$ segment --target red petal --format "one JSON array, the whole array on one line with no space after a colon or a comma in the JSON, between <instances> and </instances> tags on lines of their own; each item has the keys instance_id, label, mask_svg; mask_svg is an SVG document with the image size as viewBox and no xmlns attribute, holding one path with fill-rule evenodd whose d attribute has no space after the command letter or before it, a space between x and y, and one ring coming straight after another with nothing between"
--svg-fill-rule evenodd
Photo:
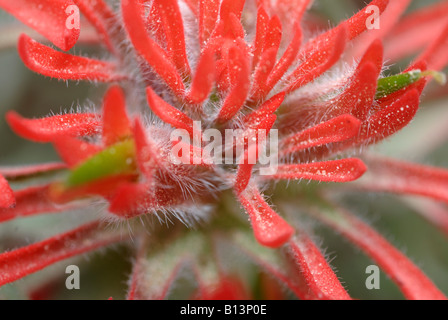
<instances>
[{"instance_id":1,"label":"red petal","mask_svg":"<svg viewBox=\"0 0 448 320\"><path fill-rule=\"evenodd\" d=\"M93 1L87 0L73 0L78 6L81 12L94 27L110 51L115 52L115 49L111 39L113 34L109 31L113 28L113 23L115 22L116 18L115 14L104 0L97 0Z\"/></svg>"},{"instance_id":2,"label":"red petal","mask_svg":"<svg viewBox=\"0 0 448 320\"><path fill-rule=\"evenodd\" d=\"M293 258L295 263L299 269L303 280L302 289L306 296L300 298L308 300L314 299L321 300L350 300L350 297L344 288L320 251L309 237L303 232L299 232L297 236L292 239L289 243L290 254Z\"/></svg>"},{"instance_id":3,"label":"red petal","mask_svg":"<svg viewBox=\"0 0 448 320\"><path fill-rule=\"evenodd\" d=\"M62 160L71 168L75 167L94 155L101 151L101 147L81 140L73 137L61 135L54 138L52 142L55 149Z\"/></svg>"},{"instance_id":4,"label":"red petal","mask_svg":"<svg viewBox=\"0 0 448 320\"><path fill-rule=\"evenodd\" d=\"M231 83L232 87L223 104L218 114L217 121L223 123L232 119L238 112L244 104L247 98L250 88L250 64L249 64L247 52L242 51L239 47L235 46L230 48L229 55L229 70L236 75L233 83Z\"/></svg>"},{"instance_id":5,"label":"red petal","mask_svg":"<svg viewBox=\"0 0 448 320\"><path fill-rule=\"evenodd\" d=\"M43 75L64 80L87 80L105 82L110 82L124 79L126 77L117 73L115 64L111 63L68 54L60 52L39 43L24 34L19 37L18 50L21 58L26 66L33 71Z\"/></svg>"},{"instance_id":6,"label":"red petal","mask_svg":"<svg viewBox=\"0 0 448 320\"><path fill-rule=\"evenodd\" d=\"M440 168L423 165L402 161L377 157L368 158L369 169L373 175L371 181L365 183L365 187L371 190L385 191L403 194L413 194L420 195L443 201L448 203L448 170Z\"/></svg>"},{"instance_id":7,"label":"red petal","mask_svg":"<svg viewBox=\"0 0 448 320\"><path fill-rule=\"evenodd\" d=\"M16 199L16 205L14 208L6 209L0 209L0 222L3 222L14 219L18 217L24 217L38 214L47 213L51 213L65 211L70 207L56 205L49 199L48 192L48 186L41 186L37 187L33 187L13 192Z\"/></svg>"},{"instance_id":8,"label":"red petal","mask_svg":"<svg viewBox=\"0 0 448 320\"><path fill-rule=\"evenodd\" d=\"M363 162L356 158L346 158L348 159L334 160L322 162L299 164L283 165L279 165L275 174L262 176L266 179L306 179L327 182L348 182L353 181L361 177L365 173L367 169Z\"/></svg>"},{"instance_id":9,"label":"red petal","mask_svg":"<svg viewBox=\"0 0 448 320\"><path fill-rule=\"evenodd\" d=\"M346 140L355 136L359 133L361 122L352 116L348 115L343 115L322 123L298 133L282 139L280 143L281 147L280 148L281 155L285 155L316 146L323 145L334 142L338 142Z\"/></svg>"},{"instance_id":10,"label":"red petal","mask_svg":"<svg viewBox=\"0 0 448 320\"><path fill-rule=\"evenodd\" d=\"M279 247L286 243L293 234L295 230L269 206L263 198L263 197L255 187L250 187L238 195L240 201L250 218L254 232L255 237L259 243L265 246L274 248Z\"/></svg>"},{"instance_id":11,"label":"red petal","mask_svg":"<svg viewBox=\"0 0 448 320\"><path fill-rule=\"evenodd\" d=\"M148 34L146 30L145 22L143 18L143 6L139 1L129 0L123 0L121 3L124 24L133 45L136 50L165 82L173 91L178 97L183 97L185 88L182 80L174 64L170 61L165 52Z\"/></svg>"},{"instance_id":12,"label":"red petal","mask_svg":"<svg viewBox=\"0 0 448 320\"><path fill-rule=\"evenodd\" d=\"M295 32L294 36L279 62L275 65L272 71L267 80L266 89L264 93L263 92L263 97L267 95L274 87L280 80L287 71L288 69L293 63L297 57L298 53L300 49L302 38L302 33L299 27Z\"/></svg>"},{"instance_id":13,"label":"red petal","mask_svg":"<svg viewBox=\"0 0 448 320\"><path fill-rule=\"evenodd\" d=\"M15 205L16 201L14 195L14 194L7 181L1 174L0 177L0 213L3 207L4 208L9 208Z\"/></svg>"},{"instance_id":14,"label":"red petal","mask_svg":"<svg viewBox=\"0 0 448 320\"><path fill-rule=\"evenodd\" d=\"M187 130L190 134L193 134L193 120L186 115L186 114L172 106L166 102L161 98L148 86L146 90L148 103L151 109L160 119L176 128Z\"/></svg>"},{"instance_id":15,"label":"red petal","mask_svg":"<svg viewBox=\"0 0 448 320\"><path fill-rule=\"evenodd\" d=\"M216 79L216 75L213 71L215 68L215 57L214 48L211 46L207 46L201 54L193 80L190 90L187 97L187 101L192 104L199 104L203 102L209 95L213 87L213 85Z\"/></svg>"},{"instance_id":16,"label":"red petal","mask_svg":"<svg viewBox=\"0 0 448 320\"><path fill-rule=\"evenodd\" d=\"M47 172L54 171L66 168L66 165L62 163L47 163L43 164L32 165L20 166L0 166L0 174L7 178L15 179L25 177Z\"/></svg>"},{"instance_id":17,"label":"red petal","mask_svg":"<svg viewBox=\"0 0 448 320\"><path fill-rule=\"evenodd\" d=\"M268 27L269 17L268 15L262 6L260 6L257 13L256 32L254 43L252 49L253 58L252 63L253 69L257 66L263 52L264 45L266 36L268 31Z\"/></svg>"},{"instance_id":18,"label":"red petal","mask_svg":"<svg viewBox=\"0 0 448 320\"><path fill-rule=\"evenodd\" d=\"M182 18L177 0L155 0L153 3L153 7L157 8L158 13L158 17L161 21L165 32L165 38L167 46L167 52L176 67L181 74L185 73L190 75L190 69L187 57L185 42L183 23Z\"/></svg>"},{"instance_id":19,"label":"red petal","mask_svg":"<svg viewBox=\"0 0 448 320\"><path fill-rule=\"evenodd\" d=\"M267 92L266 86L267 80L276 63L277 48L271 48L265 51L264 51L261 57L257 67L254 73L252 83L253 84L252 91L253 91L251 99L255 101L260 101L265 95L266 90Z\"/></svg>"},{"instance_id":20,"label":"red petal","mask_svg":"<svg viewBox=\"0 0 448 320\"><path fill-rule=\"evenodd\" d=\"M99 222L94 222L83 226L74 230L61 234L40 242L8 252L0 254L0 286L17 280L42 269L59 261L102 247L106 246L114 242L120 241L120 236L115 234L109 234L101 230Z\"/></svg>"},{"instance_id":21,"label":"red petal","mask_svg":"<svg viewBox=\"0 0 448 320\"><path fill-rule=\"evenodd\" d=\"M285 93L281 92L262 104L259 108L253 111L244 117L243 121L246 127L254 128L256 127L260 127L260 123L267 120L280 106L283 102L285 97Z\"/></svg>"},{"instance_id":22,"label":"red petal","mask_svg":"<svg viewBox=\"0 0 448 320\"><path fill-rule=\"evenodd\" d=\"M286 92L289 93L312 81L321 75L330 68L338 61L344 51L347 40L347 33L348 31L346 27L335 29L334 33L329 33L326 38L322 39L321 42L316 43L310 52L306 57L305 61L297 68L293 72L288 78L291 84L286 87Z\"/></svg>"},{"instance_id":23,"label":"red petal","mask_svg":"<svg viewBox=\"0 0 448 320\"><path fill-rule=\"evenodd\" d=\"M129 119L126 112L126 105L124 93L119 86L112 86L107 92L104 99L103 108L103 130L102 134L103 138L103 142L105 146L109 146L118 142L127 137L131 136L131 128Z\"/></svg>"},{"instance_id":24,"label":"red petal","mask_svg":"<svg viewBox=\"0 0 448 320\"><path fill-rule=\"evenodd\" d=\"M11 111L6 114L6 120L15 133L26 139L37 142L51 142L60 135L77 136L85 136L97 134L100 123L96 114L70 114L60 115L39 119L27 119L23 118L14 111Z\"/></svg>"},{"instance_id":25,"label":"red petal","mask_svg":"<svg viewBox=\"0 0 448 320\"><path fill-rule=\"evenodd\" d=\"M79 38L80 32L80 28L67 28L67 21L72 13L69 6L76 6L72 0L19 0L15 1L7 0L0 0L0 7L13 15L22 22L26 24L41 34L62 50L67 51L73 47Z\"/></svg>"},{"instance_id":26,"label":"red petal","mask_svg":"<svg viewBox=\"0 0 448 320\"><path fill-rule=\"evenodd\" d=\"M336 212L333 210L327 214L322 212L321 219L351 241L355 245L360 248L373 260L378 264L397 285L407 299L425 300L446 299L444 295L435 287L431 280L427 278L421 270L417 267L405 256L388 242L378 233L353 215L347 212Z\"/></svg>"}]
</instances>

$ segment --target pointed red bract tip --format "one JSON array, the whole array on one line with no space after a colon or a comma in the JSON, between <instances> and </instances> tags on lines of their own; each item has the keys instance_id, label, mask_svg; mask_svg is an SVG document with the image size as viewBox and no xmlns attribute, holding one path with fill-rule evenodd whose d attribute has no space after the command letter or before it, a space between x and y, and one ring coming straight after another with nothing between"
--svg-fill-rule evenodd
<instances>
[{"instance_id":1,"label":"pointed red bract tip","mask_svg":"<svg viewBox=\"0 0 448 320\"><path fill-rule=\"evenodd\" d=\"M201 103L206 100L210 93L216 80L216 75L214 71L215 67L215 57L214 46L207 46L201 54L193 80L190 90L186 98L187 101L192 104L197 104Z\"/></svg>"},{"instance_id":2,"label":"pointed red bract tip","mask_svg":"<svg viewBox=\"0 0 448 320\"><path fill-rule=\"evenodd\" d=\"M160 119L176 128L181 129L187 130L189 134L193 134L193 120L184 113L166 102L161 98L149 87L147 87L146 91L148 103L151 109Z\"/></svg>"},{"instance_id":3,"label":"pointed red bract tip","mask_svg":"<svg viewBox=\"0 0 448 320\"><path fill-rule=\"evenodd\" d=\"M29 140L37 142L50 142L52 141L61 135L66 135L74 137L94 135L97 134L101 124L96 114L87 113L58 115L40 119L26 119L22 117L14 111L11 111L6 114L6 120L13 131L20 136Z\"/></svg>"},{"instance_id":4,"label":"pointed red bract tip","mask_svg":"<svg viewBox=\"0 0 448 320\"><path fill-rule=\"evenodd\" d=\"M190 68L187 56L182 16L179 7L178 0L155 0L152 5L155 10L157 10L157 18L162 22L167 48L167 53L176 67L180 74L190 74Z\"/></svg>"},{"instance_id":5,"label":"pointed red bract tip","mask_svg":"<svg viewBox=\"0 0 448 320\"><path fill-rule=\"evenodd\" d=\"M249 216L253 229L255 237L259 243L267 247L276 248L281 246L287 242L294 233L294 229L268 205L259 192L255 187L251 186L237 196Z\"/></svg>"},{"instance_id":6,"label":"pointed red bract tip","mask_svg":"<svg viewBox=\"0 0 448 320\"><path fill-rule=\"evenodd\" d=\"M103 115L102 119L103 123L103 129L102 136L104 145L109 146L120 141L130 136L131 134L131 127L129 119L126 112L126 105L124 93L121 87L115 85L108 90L104 98L103 107Z\"/></svg>"},{"instance_id":7,"label":"pointed red bract tip","mask_svg":"<svg viewBox=\"0 0 448 320\"><path fill-rule=\"evenodd\" d=\"M122 0L121 4L124 26L135 49L174 92L179 98L184 96L185 87L176 67L170 60L166 53L147 33L144 18L143 6L140 1L128 0Z\"/></svg>"},{"instance_id":8,"label":"pointed red bract tip","mask_svg":"<svg viewBox=\"0 0 448 320\"><path fill-rule=\"evenodd\" d=\"M14 194L6 179L1 175L0 176L0 209L3 208L9 208L15 205L15 199Z\"/></svg>"},{"instance_id":9,"label":"pointed red bract tip","mask_svg":"<svg viewBox=\"0 0 448 320\"><path fill-rule=\"evenodd\" d=\"M78 8L73 0L0 0L0 8L4 9L14 16L19 20L44 36L59 48L65 51L69 50L74 46L78 39L80 34L80 22Z\"/></svg>"},{"instance_id":10,"label":"pointed red bract tip","mask_svg":"<svg viewBox=\"0 0 448 320\"><path fill-rule=\"evenodd\" d=\"M300 230L295 238L290 240L289 245L289 252L293 261L298 268L298 271L303 281L299 281L299 286L304 296L300 298L309 300L314 299L321 300L325 299L330 300L352 300L344 288L320 251L307 234Z\"/></svg>"},{"instance_id":11,"label":"pointed red bract tip","mask_svg":"<svg viewBox=\"0 0 448 320\"><path fill-rule=\"evenodd\" d=\"M57 51L47 46L41 44L24 34L19 37L18 48L19 54L25 65L34 72L47 76L63 80L85 80L105 82L111 82L124 79L127 77L119 74L115 64L108 62L68 54Z\"/></svg>"}]
</instances>

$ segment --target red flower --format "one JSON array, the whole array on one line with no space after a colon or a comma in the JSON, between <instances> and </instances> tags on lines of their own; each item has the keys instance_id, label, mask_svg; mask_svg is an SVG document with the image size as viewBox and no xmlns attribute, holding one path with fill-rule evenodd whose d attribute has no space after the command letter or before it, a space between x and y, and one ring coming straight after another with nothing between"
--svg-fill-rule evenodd
<instances>
[{"instance_id":1,"label":"red flower","mask_svg":"<svg viewBox=\"0 0 448 320\"><path fill-rule=\"evenodd\" d=\"M320 188L304 186L302 210L340 233L360 248L388 274L408 299L439 299L445 296L413 263L369 226L331 200L331 182L343 183L344 190L359 189L419 195L447 202L447 171L363 154L359 151L392 135L410 123L418 109L422 92L431 77L442 78L439 72L448 62L446 58L448 23L445 19L448 5L444 2L413 13L398 21L410 1L394 2L375 0L370 3L388 18L381 30L367 30L366 21L372 13L363 10L331 29L312 38L305 36L310 27L302 19L311 1L184 0L120 1L120 7L116 12L102 0L92 2L84 0L0 1L0 6L34 29L60 49L66 51L73 47L80 36L79 29L66 27L69 5L78 8L97 33L97 44L110 54L109 60L98 60L59 51L22 34L18 42L18 51L25 65L39 74L63 80L86 80L109 83L101 113L75 113L27 120L11 110L6 116L9 126L20 136L33 141L52 143L63 163L0 169L0 221L4 222L18 217L83 208L99 198L107 202L106 215L109 221L132 221L143 216L172 215L189 226L198 221L204 222L195 232L180 226L154 248L149 248L150 241L159 236L158 232L148 235L143 225L135 225L137 254L128 295L130 299L165 298L183 267L192 269L199 287L190 297L206 299L219 298L245 299L253 296L244 276L223 262L223 243L248 256L257 265L285 285L301 299L351 299L312 239L311 231L295 217L277 213L263 194L272 181L311 180L323 182ZM64 259L124 240L119 228L110 230L102 221L95 221L40 242L0 254L0 285L14 281ZM223 134L227 128L240 133L229 149L243 148L232 164L211 163L205 157L207 145L169 139L175 129L184 130L192 141L203 136L196 131L200 120L200 130L213 129ZM251 156L260 157L259 134L251 142L247 134L258 130L278 132L279 163L274 172L262 174L262 164L247 161ZM7 181L48 171L61 171L66 174L43 185L12 191ZM383 77L384 54L396 60L424 47L424 52L401 74ZM247 214L258 246L247 235L248 224L231 213L228 197L229 189ZM175 164L170 156L174 147L183 147L182 156L188 163ZM439 35L428 37L418 29L435 25L443 29ZM145 91L148 108L136 103ZM329 76L332 67L341 69L337 78ZM441 218L430 215L429 219L439 225ZM154 284L144 280L157 274ZM221 147L227 151L230 141L224 141ZM357 183L344 184L359 179L368 170L366 176ZM351 69L347 57L357 61ZM247 14L255 8L256 18ZM352 152L359 157L346 157Z\"/></svg>"}]
</instances>

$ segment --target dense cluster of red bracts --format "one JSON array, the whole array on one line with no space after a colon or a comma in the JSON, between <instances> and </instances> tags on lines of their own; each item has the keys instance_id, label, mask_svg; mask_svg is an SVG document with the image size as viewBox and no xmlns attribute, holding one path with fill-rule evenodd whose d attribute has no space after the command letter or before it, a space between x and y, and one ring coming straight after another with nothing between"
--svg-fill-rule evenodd
<instances>
[{"instance_id":1,"label":"dense cluster of red bracts","mask_svg":"<svg viewBox=\"0 0 448 320\"><path fill-rule=\"evenodd\" d=\"M372 13L363 10L328 31L310 37L310 31L318 25L317 19L303 19L311 0L120 0L113 9L103 0L0 0L0 7L40 33L47 40L43 44L22 33L18 41L18 51L25 65L34 72L62 80L83 80L110 84L100 112L71 113L27 120L12 110L6 114L7 122L16 134L32 141L53 144L63 162L21 167L0 167L0 222L38 214L63 211L85 205L85 200L101 198L108 202L107 215L119 220L171 212L184 221L199 220L211 214L204 209L218 203L227 190L231 190L247 214L256 240L270 251L257 250L240 226L232 230L212 223L209 232L191 231L192 235L171 238L165 247L153 254L147 240L139 241L128 298L165 298L183 264L191 265L199 284L195 298L246 298L251 296L242 279L235 278L218 265L215 279L204 279L196 258L204 249L196 241L228 235L234 245L301 299L351 299L305 228L275 211L261 192L273 181L298 180L344 183L359 179L366 172L374 177L359 183L363 190L413 194L448 202L448 171L441 169L370 156L347 157L392 135L410 123L419 108L420 97L433 72L441 70L448 62L448 3L444 1L400 18L411 1L375 0L371 2L382 14L383 22L381 30L367 30L366 22ZM201 121L203 129L279 130L279 160L277 171L269 175L260 175L256 164L243 163L233 166L209 164L175 164L168 160L173 143L169 138L173 129L183 129L194 136L194 121ZM307 203L311 216L330 226L363 250L396 282L407 299L436 299L445 297L414 264L365 223L318 192L316 203ZM0 254L0 285L12 282L58 261L124 240L118 230L109 228L101 221L95 221L40 242ZM68 6L77 6L82 14L81 31L87 26L96 30L96 43L108 54L104 61L67 53L83 37L79 28L67 28ZM379 94L378 80L383 77L384 57L395 60L422 51L402 75L418 72L421 76L413 81ZM51 171L66 172L65 178L20 190L12 190L7 182ZM151 262L167 266L155 282L141 281L151 270ZM440 208L427 216L447 232L447 214ZM199 157L204 150L190 145L190 158ZM145 95L148 107L134 104L138 95ZM178 248L202 248L188 254ZM440 32L424 32L434 28ZM282 259L271 259L274 254Z\"/></svg>"}]
</instances>

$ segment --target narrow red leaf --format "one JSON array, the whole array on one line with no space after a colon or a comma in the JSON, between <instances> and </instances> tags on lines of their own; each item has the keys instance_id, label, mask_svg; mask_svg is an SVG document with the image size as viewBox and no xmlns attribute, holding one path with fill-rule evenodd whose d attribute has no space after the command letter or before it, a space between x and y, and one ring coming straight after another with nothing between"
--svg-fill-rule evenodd
<instances>
[{"instance_id":1,"label":"narrow red leaf","mask_svg":"<svg viewBox=\"0 0 448 320\"><path fill-rule=\"evenodd\" d=\"M49 191L48 186L40 186L36 187L32 187L14 192L14 196L16 200L16 204L13 208L5 209L0 209L0 223L20 217L24 217L38 214L49 213L53 213L65 211L70 208L67 206L62 206L54 204L50 199L48 191Z\"/></svg>"},{"instance_id":2,"label":"narrow red leaf","mask_svg":"<svg viewBox=\"0 0 448 320\"><path fill-rule=\"evenodd\" d=\"M397 285L407 299L426 300L446 299L445 297L426 275L405 256L372 228L350 213L346 211L335 209L328 213L324 212L318 213L318 218L329 225L348 239L356 246L363 250L366 254L380 266Z\"/></svg>"},{"instance_id":3,"label":"narrow red leaf","mask_svg":"<svg viewBox=\"0 0 448 320\"><path fill-rule=\"evenodd\" d=\"M237 114L244 104L248 96L250 88L250 64L249 64L247 52L241 50L236 46L230 48L229 55L229 69L233 73L235 78L233 83L231 83L232 87L229 93L225 99L217 117L217 121L223 123L229 121Z\"/></svg>"},{"instance_id":4,"label":"narrow red leaf","mask_svg":"<svg viewBox=\"0 0 448 320\"><path fill-rule=\"evenodd\" d=\"M165 38L167 47L167 52L177 69L182 74L190 75L190 69L186 51L185 38L184 33L183 22L179 7L177 0L155 0L153 3L153 7L157 8L158 16L162 23L165 34Z\"/></svg>"},{"instance_id":5,"label":"narrow red leaf","mask_svg":"<svg viewBox=\"0 0 448 320\"><path fill-rule=\"evenodd\" d=\"M23 118L14 111L11 111L6 114L6 120L15 133L24 138L37 142L51 142L60 135L67 135L75 137L93 135L97 133L100 126L101 125L96 114L87 113L73 114L58 115L40 119L27 119Z\"/></svg>"},{"instance_id":6,"label":"narrow red leaf","mask_svg":"<svg viewBox=\"0 0 448 320\"><path fill-rule=\"evenodd\" d=\"M280 142L280 155L285 155L316 146L323 145L334 142L340 142L352 138L358 134L360 128L361 122L352 116L350 115L342 115L322 123L300 132L284 138Z\"/></svg>"},{"instance_id":7,"label":"narrow red leaf","mask_svg":"<svg viewBox=\"0 0 448 320\"><path fill-rule=\"evenodd\" d=\"M132 43L136 50L165 82L173 91L178 97L183 97L185 88L182 79L177 70L175 65L171 62L166 53L149 35L146 30L145 21L143 15L143 5L139 1L127 0L123 0L121 3L122 13L125 27Z\"/></svg>"},{"instance_id":8,"label":"narrow red leaf","mask_svg":"<svg viewBox=\"0 0 448 320\"><path fill-rule=\"evenodd\" d=\"M103 118L102 116L103 123L102 136L104 145L109 146L118 142L130 136L131 134L131 127L129 119L126 112L126 103L124 93L120 87L115 85L108 90L104 98L103 107Z\"/></svg>"},{"instance_id":9,"label":"narrow red leaf","mask_svg":"<svg viewBox=\"0 0 448 320\"><path fill-rule=\"evenodd\" d=\"M0 166L0 174L7 178L12 179L16 179L24 177L31 176L43 173L65 169L66 165L63 163L58 163L48 163L32 165L18 166Z\"/></svg>"},{"instance_id":10,"label":"narrow red leaf","mask_svg":"<svg viewBox=\"0 0 448 320\"><path fill-rule=\"evenodd\" d=\"M68 29L67 22L73 12L72 8L76 8L75 3L71 0L19 0L15 1L7 0L0 0L0 7L8 12L27 25L41 34L55 45L64 51L68 51L74 46L78 39L80 34L80 28L75 25ZM79 16L74 16L75 23L79 23Z\"/></svg>"},{"instance_id":11,"label":"narrow red leaf","mask_svg":"<svg viewBox=\"0 0 448 320\"><path fill-rule=\"evenodd\" d=\"M301 231L289 242L289 253L299 270L302 279L303 279L302 290L306 295L304 298L308 300L352 300L343 287L335 273L329 265L317 246L313 242L308 235Z\"/></svg>"},{"instance_id":12,"label":"narrow red leaf","mask_svg":"<svg viewBox=\"0 0 448 320\"><path fill-rule=\"evenodd\" d=\"M25 65L33 71L43 75L63 80L85 80L105 82L111 82L124 79L127 77L119 74L117 70L116 65L112 63L79 56L76 56L57 51L47 46L40 44L23 33L18 40L18 48L19 54Z\"/></svg>"},{"instance_id":13,"label":"narrow red leaf","mask_svg":"<svg viewBox=\"0 0 448 320\"><path fill-rule=\"evenodd\" d=\"M190 134L193 134L193 120L181 111L172 106L166 102L161 98L149 87L147 87L146 91L148 103L151 109L160 119L176 128L187 130Z\"/></svg>"},{"instance_id":14,"label":"narrow red leaf","mask_svg":"<svg viewBox=\"0 0 448 320\"><path fill-rule=\"evenodd\" d=\"M274 87L278 83L288 70L296 59L300 49L302 38L302 34L301 30L298 26L295 31L294 36L285 52L282 57L274 67L271 73L268 78L265 90L260 98L264 98Z\"/></svg>"},{"instance_id":15,"label":"narrow red leaf","mask_svg":"<svg viewBox=\"0 0 448 320\"><path fill-rule=\"evenodd\" d=\"M215 68L215 55L213 46L207 46L202 52L198 63L191 87L186 99L189 103L194 104L199 104L206 100L210 93L216 80L216 75L213 71Z\"/></svg>"},{"instance_id":16,"label":"narrow red leaf","mask_svg":"<svg viewBox=\"0 0 448 320\"><path fill-rule=\"evenodd\" d=\"M271 175L264 175L263 177L270 180L275 179L306 179L327 182L348 182L356 180L362 176L366 172L367 168L362 161L356 158L346 158L348 159L334 160L320 162L299 164L283 165L279 165L276 172Z\"/></svg>"},{"instance_id":17,"label":"narrow red leaf","mask_svg":"<svg viewBox=\"0 0 448 320\"><path fill-rule=\"evenodd\" d=\"M263 6L259 6L257 13L256 33L253 45L252 46L252 52L253 56L252 65L253 70L257 66L263 52L265 40L268 31L268 27L269 17L265 10L264 10Z\"/></svg>"},{"instance_id":18,"label":"narrow red leaf","mask_svg":"<svg viewBox=\"0 0 448 320\"><path fill-rule=\"evenodd\" d=\"M107 232L100 229L101 225L98 221L81 226L73 230L34 244L11 251L0 254L0 286L15 281L40 270L59 261L88 252L121 240L120 235Z\"/></svg>"},{"instance_id":19,"label":"narrow red leaf","mask_svg":"<svg viewBox=\"0 0 448 320\"><path fill-rule=\"evenodd\" d=\"M10 187L6 179L0 174L0 213L3 207L4 208L9 208L15 205L16 201L14 195L14 193Z\"/></svg>"},{"instance_id":20,"label":"narrow red leaf","mask_svg":"<svg viewBox=\"0 0 448 320\"><path fill-rule=\"evenodd\" d=\"M261 194L259 192L256 187L250 186L237 196L249 216L253 229L255 237L259 243L265 246L274 248L279 247L286 243L294 233L294 229L268 205Z\"/></svg>"},{"instance_id":21,"label":"narrow red leaf","mask_svg":"<svg viewBox=\"0 0 448 320\"><path fill-rule=\"evenodd\" d=\"M448 203L448 170L440 168L397 160L375 156L372 156L367 159L369 167L369 176L373 178L361 184L370 190L385 191L403 194L411 194L420 195L443 201Z\"/></svg>"}]
</instances>

